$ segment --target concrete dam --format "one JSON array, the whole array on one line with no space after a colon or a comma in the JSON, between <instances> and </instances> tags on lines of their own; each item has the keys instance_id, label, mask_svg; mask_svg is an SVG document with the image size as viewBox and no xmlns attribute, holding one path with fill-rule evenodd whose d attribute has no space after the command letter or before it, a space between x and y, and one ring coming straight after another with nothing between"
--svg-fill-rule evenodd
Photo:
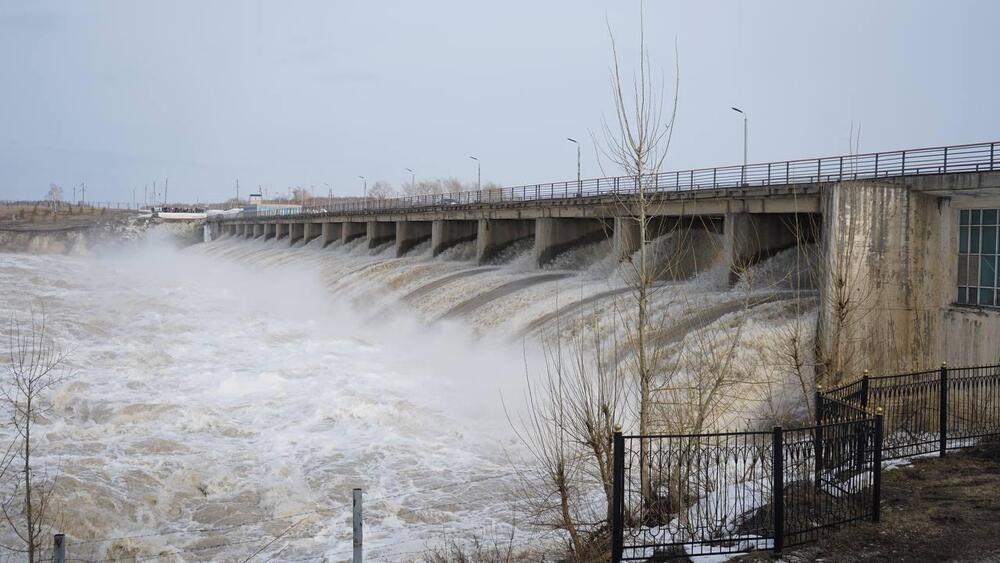
<instances>
[{"instance_id":1,"label":"concrete dam","mask_svg":"<svg viewBox=\"0 0 1000 563\"><path fill-rule=\"evenodd\" d=\"M356 202L288 215L251 214L209 222L205 233L219 252L234 254L254 252L277 262L307 248L319 262L336 254L365 257L370 264L336 272L334 284L366 286L380 273L400 272L383 282L399 289L398 299L444 318L476 314L481 324L510 323L511 315L492 306L569 278L602 280L574 297L594 308L604 299L625 293L627 270L639 248L639 205L645 208L648 244L656 260L658 276L672 298L706 291L720 295L751 284L756 292L815 289L815 351L818 369L836 378L866 370L887 372L932 367L942 360L964 365L991 362L1000 356L1000 295L996 294L997 209L1000 205L1000 170L997 142L666 173L643 179L645 203L640 205L635 178L609 178L457 194ZM466 288L468 299L431 305L450 286ZM555 311L522 318L526 327L538 329ZM559 311L586 309L563 298ZM518 278L501 283L499 278L516 271Z\"/></svg>"}]
</instances>

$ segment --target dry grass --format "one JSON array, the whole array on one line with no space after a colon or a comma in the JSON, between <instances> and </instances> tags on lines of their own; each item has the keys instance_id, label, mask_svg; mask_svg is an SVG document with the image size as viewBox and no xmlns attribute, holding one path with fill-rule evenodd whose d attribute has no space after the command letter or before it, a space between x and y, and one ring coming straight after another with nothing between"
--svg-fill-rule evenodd
<instances>
[{"instance_id":1,"label":"dry grass","mask_svg":"<svg viewBox=\"0 0 1000 563\"><path fill-rule=\"evenodd\" d=\"M61 204L56 208L44 203L32 204L0 204L0 230L68 229L89 226L119 217L127 211L94 207L87 205L77 205Z\"/></svg>"}]
</instances>

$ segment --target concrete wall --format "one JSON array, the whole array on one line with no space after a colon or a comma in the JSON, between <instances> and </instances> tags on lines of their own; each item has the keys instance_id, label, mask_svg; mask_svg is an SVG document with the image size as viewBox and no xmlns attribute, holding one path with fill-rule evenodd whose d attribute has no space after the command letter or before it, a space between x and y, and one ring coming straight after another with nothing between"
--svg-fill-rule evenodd
<instances>
[{"instance_id":1,"label":"concrete wall","mask_svg":"<svg viewBox=\"0 0 1000 563\"><path fill-rule=\"evenodd\" d=\"M369 248L374 248L383 244L391 241L395 238L396 232L395 222L368 221L366 229Z\"/></svg>"},{"instance_id":2,"label":"concrete wall","mask_svg":"<svg viewBox=\"0 0 1000 563\"><path fill-rule=\"evenodd\" d=\"M478 222L465 220L437 220L432 223L431 237L432 245L432 255L436 256L451 247L461 243L476 240L478 228Z\"/></svg>"},{"instance_id":3,"label":"concrete wall","mask_svg":"<svg viewBox=\"0 0 1000 563\"><path fill-rule=\"evenodd\" d=\"M944 219L942 230L942 255L950 255L938 267L945 270L940 277L941 286L935 297L943 310L941 317L939 352L951 366L961 366L995 364L1000 363L1000 309L980 307L955 305L958 281L958 262L957 258L959 215L960 209L1000 208L1000 188L988 192L940 198L941 215Z\"/></svg>"},{"instance_id":4,"label":"concrete wall","mask_svg":"<svg viewBox=\"0 0 1000 563\"><path fill-rule=\"evenodd\" d=\"M536 263L541 266L549 262L558 255L575 246L592 243L604 240L612 245L613 229L613 222L599 219L580 219L542 218L535 220L535 230L534 253Z\"/></svg>"},{"instance_id":5,"label":"concrete wall","mask_svg":"<svg viewBox=\"0 0 1000 563\"><path fill-rule=\"evenodd\" d=\"M510 219L479 219L477 226L477 259L480 264L486 263L495 258L498 253L513 243L522 240L533 237L535 230L534 220Z\"/></svg>"},{"instance_id":6,"label":"concrete wall","mask_svg":"<svg viewBox=\"0 0 1000 563\"><path fill-rule=\"evenodd\" d=\"M395 224L395 239L396 245L395 250L397 258L403 256L410 250L423 242L431 239L432 235L432 222L426 221L397 221Z\"/></svg>"},{"instance_id":7,"label":"concrete wall","mask_svg":"<svg viewBox=\"0 0 1000 563\"><path fill-rule=\"evenodd\" d=\"M958 208L1000 206L1000 195L951 198L915 191L902 184L858 181L838 184L824 198L824 223L820 257L823 267L817 335L818 359L829 383L857 376L866 368L876 374L935 368L943 361L956 365L996 363L1000 357L1000 310L954 305L957 292L957 234Z\"/></svg>"}]
</instances>

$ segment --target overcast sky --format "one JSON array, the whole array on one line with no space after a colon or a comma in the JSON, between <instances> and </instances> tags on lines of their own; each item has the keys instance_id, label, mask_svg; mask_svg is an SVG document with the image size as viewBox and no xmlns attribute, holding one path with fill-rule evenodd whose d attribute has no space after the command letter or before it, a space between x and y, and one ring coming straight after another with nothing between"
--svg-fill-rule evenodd
<instances>
[{"instance_id":1,"label":"overcast sky","mask_svg":"<svg viewBox=\"0 0 1000 563\"><path fill-rule=\"evenodd\" d=\"M362 193L361 175L398 185L409 179L408 166L421 178L455 176L474 183L476 170L470 154L482 159L483 180L515 185L576 177L576 151L566 136L584 140L583 176L601 176L589 135L612 109L608 78L610 55L607 21L625 47L625 61L635 60L638 1L347 1L35 2L0 0L0 199L42 197L52 182L70 188L86 181L89 200L132 200L132 190L169 178L171 200L220 200L231 195L238 177L243 194L261 184L271 193L296 185L346 196ZM646 2L646 30L653 63L672 85L675 38L680 58L680 106L668 169L734 164L742 161L742 122L730 105L749 111L751 162L839 154L848 151L851 124L861 124L862 151L1000 140L999 1L867 2Z\"/></svg>"}]
</instances>

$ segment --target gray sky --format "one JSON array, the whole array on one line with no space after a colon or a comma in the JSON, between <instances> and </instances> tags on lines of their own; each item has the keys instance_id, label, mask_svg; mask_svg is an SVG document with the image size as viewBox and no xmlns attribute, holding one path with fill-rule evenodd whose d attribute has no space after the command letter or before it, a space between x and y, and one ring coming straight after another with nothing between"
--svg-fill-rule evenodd
<instances>
[{"instance_id":1,"label":"gray sky","mask_svg":"<svg viewBox=\"0 0 1000 563\"><path fill-rule=\"evenodd\" d=\"M152 2L30 2L0 0L0 199L42 197L52 181L70 189L85 180L89 199L129 201L133 190L169 176L171 200L219 200L232 195L237 176L243 192L262 184L271 194L296 185L347 196L362 193L360 175L398 185L409 179L408 166L422 178L452 176L475 182L474 154L482 159L483 179L510 185L575 178L575 149L566 136L584 139L583 176L601 176L589 138L612 108L608 80L610 53L606 19L625 48L625 61L634 61L638 15L637 1L440 1ZM846 153L851 123L862 123L862 151L1000 140L999 1L939 2L647 2L646 27L651 57L672 84L675 37L681 64L680 107L668 169L735 164L742 160L742 122L729 106L742 106L750 112L751 162Z\"/></svg>"}]
</instances>

